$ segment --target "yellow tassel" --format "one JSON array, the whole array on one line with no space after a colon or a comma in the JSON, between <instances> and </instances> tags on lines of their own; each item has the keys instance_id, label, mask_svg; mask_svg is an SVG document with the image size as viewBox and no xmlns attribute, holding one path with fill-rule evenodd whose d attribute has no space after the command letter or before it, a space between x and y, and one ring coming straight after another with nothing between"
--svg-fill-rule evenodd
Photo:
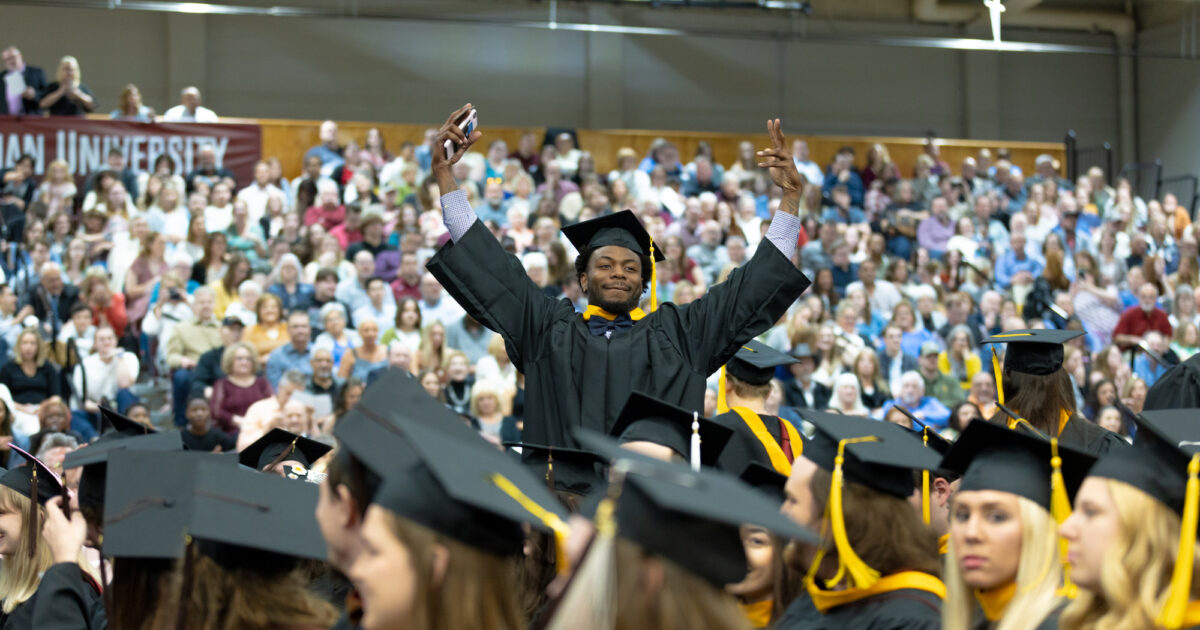
<instances>
[{"instance_id":1,"label":"yellow tassel","mask_svg":"<svg viewBox=\"0 0 1200 630\"><path fill-rule=\"evenodd\" d=\"M561 576L569 571L566 549L566 541L569 529L566 523L556 514L540 506L525 494L506 477L498 473L493 473L491 477L492 482L502 491L512 498L534 517L551 529L554 533L556 553L556 569Z\"/></svg>"},{"instance_id":2,"label":"yellow tassel","mask_svg":"<svg viewBox=\"0 0 1200 630\"><path fill-rule=\"evenodd\" d=\"M931 510L930 487L930 474L928 470L922 470L922 515L925 525L931 525ZM924 427L922 433L923 445L928 448L928 427Z\"/></svg>"},{"instance_id":3,"label":"yellow tassel","mask_svg":"<svg viewBox=\"0 0 1200 630\"><path fill-rule=\"evenodd\" d=\"M1000 404L1004 404L1004 396L1002 382L1002 372L999 360L993 347L991 350L993 371L995 380L996 396Z\"/></svg>"},{"instance_id":4,"label":"yellow tassel","mask_svg":"<svg viewBox=\"0 0 1200 630\"><path fill-rule=\"evenodd\" d=\"M1183 512L1179 545L1167 600L1157 620L1158 624L1170 630L1174 630L1182 627L1189 602L1194 561L1194 550L1197 534L1198 514L1200 507L1200 452L1189 461L1185 504Z\"/></svg>"},{"instance_id":5,"label":"yellow tassel","mask_svg":"<svg viewBox=\"0 0 1200 630\"><path fill-rule=\"evenodd\" d=\"M835 546L838 552L839 569L835 578L825 583L831 588L839 582L844 574L848 573L856 588L868 588L878 582L881 576L879 572L866 564L854 551L848 539L844 518L842 490L844 483L844 474L843 469L845 448L848 444L878 441L876 436L865 436L857 438L846 439L839 442L832 479L829 501L829 513Z\"/></svg>"},{"instance_id":6,"label":"yellow tassel","mask_svg":"<svg viewBox=\"0 0 1200 630\"><path fill-rule=\"evenodd\" d=\"M717 404L716 410L718 414L723 414L729 411L729 407L726 398L726 369L724 365L720 368L720 373L718 381Z\"/></svg>"},{"instance_id":7,"label":"yellow tassel","mask_svg":"<svg viewBox=\"0 0 1200 630\"><path fill-rule=\"evenodd\" d=\"M650 241L649 255L651 268L650 291L650 299L649 308L650 312L655 312L657 305L657 282L656 275L655 248L653 239L651 236Z\"/></svg>"},{"instance_id":8,"label":"yellow tassel","mask_svg":"<svg viewBox=\"0 0 1200 630\"><path fill-rule=\"evenodd\" d=\"M1051 464L1052 468L1051 485L1051 515L1060 527L1071 515L1071 507L1062 472L1062 460L1058 451L1058 438L1050 438L1052 455ZM1070 579L1070 567L1067 561L1068 553L1068 541L1060 535L1058 539L1060 556L1063 566L1063 584L1062 591L1065 596L1072 598L1077 594L1077 589Z\"/></svg>"}]
</instances>

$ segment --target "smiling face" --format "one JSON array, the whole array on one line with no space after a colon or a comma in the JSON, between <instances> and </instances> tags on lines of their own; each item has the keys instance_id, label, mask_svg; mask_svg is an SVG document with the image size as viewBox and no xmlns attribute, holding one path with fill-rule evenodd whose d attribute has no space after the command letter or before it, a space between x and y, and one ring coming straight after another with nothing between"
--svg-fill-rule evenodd
<instances>
[{"instance_id":1,"label":"smiling face","mask_svg":"<svg viewBox=\"0 0 1200 630\"><path fill-rule=\"evenodd\" d=\"M612 245L598 248L592 254L588 264L588 269L580 278L580 282L587 294L589 302L616 314L627 313L636 307L642 292L642 271L641 260L633 251L623 247Z\"/></svg>"},{"instance_id":2,"label":"smiling face","mask_svg":"<svg viewBox=\"0 0 1200 630\"><path fill-rule=\"evenodd\" d=\"M951 540L963 579L973 589L990 589L1016 580L1022 542L1022 529L1017 496L1011 493L988 490L960 491L954 496L950 520Z\"/></svg>"}]
</instances>

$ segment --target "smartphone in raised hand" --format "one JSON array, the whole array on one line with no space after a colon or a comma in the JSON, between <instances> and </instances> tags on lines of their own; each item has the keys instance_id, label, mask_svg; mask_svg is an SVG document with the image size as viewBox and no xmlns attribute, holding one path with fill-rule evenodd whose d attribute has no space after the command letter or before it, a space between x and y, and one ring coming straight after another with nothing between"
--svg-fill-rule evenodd
<instances>
[{"instance_id":1,"label":"smartphone in raised hand","mask_svg":"<svg viewBox=\"0 0 1200 630\"><path fill-rule=\"evenodd\" d=\"M464 136L469 138L472 132L476 129L478 121L477 110L473 107L457 124ZM448 161L458 149L458 145L450 140L444 142L445 155Z\"/></svg>"}]
</instances>

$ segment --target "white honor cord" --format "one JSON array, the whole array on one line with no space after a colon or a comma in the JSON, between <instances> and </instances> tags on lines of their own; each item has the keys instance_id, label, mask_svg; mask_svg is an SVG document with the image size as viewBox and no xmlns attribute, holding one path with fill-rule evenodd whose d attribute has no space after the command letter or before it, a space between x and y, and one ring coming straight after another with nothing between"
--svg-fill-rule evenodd
<instances>
[{"instance_id":1,"label":"white honor cord","mask_svg":"<svg viewBox=\"0 0 1200 630\"><path fill-rule=\"evenodd\" d=\"M694 411L693 416L691 440L690 446L691 462L691 466L694 471L699 471L701 466L701 440L699 432L698 412Z\"/></svg>"}]
</instances>

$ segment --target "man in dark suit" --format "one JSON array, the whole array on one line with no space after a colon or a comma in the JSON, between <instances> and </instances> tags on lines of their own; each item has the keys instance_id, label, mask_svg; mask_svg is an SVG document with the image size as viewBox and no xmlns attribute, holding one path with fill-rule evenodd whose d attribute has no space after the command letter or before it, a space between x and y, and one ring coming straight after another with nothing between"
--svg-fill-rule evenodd
<instances>
[{"instance_id":1,"label":"man in dark suit","mask_svg":"<svg viewBox=\"0 0 1200 630\"><path fill-rule=\"evenodd\" d=\"M903 335L902 329L894 325L886 326L883 334L884 346L877 354L881 373L890 386L894 388L898 384L900 375L909 371L914 371L918 369L917 358L902 353L901 346Z\"/></svg>"},{"instance_id":2,"label":"man in dark suit","mask_svg":"<svg viewBox=\"0 0 1200 630\"><path fill-rule=\"evenodd\" d=\"M788 366L795 379L784 384L784 396L786 405L800 409L811 409L823 411L827 408L832 392L830 388L812 379L812 375L817 366L816 359L807 343L798 343L793 349L791 353L796 362Z\"/></svg>"},{"instance_id":3,"label":"man in dark suit","mask_svg":"<svg viewBox=\"0 0 1200 630\"><path fill-rule=\"evenodd\" d=\"M0 87L4 93L4 98L0 100L0 114L21 115L36 115L41 113L38 103L38 96L46 86L45 74L42 69L25 65L20 51L14 46L9 46L0 53L4 67L3 83Z\"/></svg>"},{"instance_id":4,"label":"man in dark suit","mask_svg":"<svg viewBox=\"0 0 1200 630\"><path fill-rule=\"evenodd\" d=\"M61 267L58 263L47 262L40 268L39 286L22 297L22 303L17 315L17 320L20 321L31 314L35 315L47 332L57 332L58 328L67 321L74 306L80 302L79 290L75 286L64 284ZM57 323L51 320L51 316L57 317Z\"/></svg>"}]
</instances>

